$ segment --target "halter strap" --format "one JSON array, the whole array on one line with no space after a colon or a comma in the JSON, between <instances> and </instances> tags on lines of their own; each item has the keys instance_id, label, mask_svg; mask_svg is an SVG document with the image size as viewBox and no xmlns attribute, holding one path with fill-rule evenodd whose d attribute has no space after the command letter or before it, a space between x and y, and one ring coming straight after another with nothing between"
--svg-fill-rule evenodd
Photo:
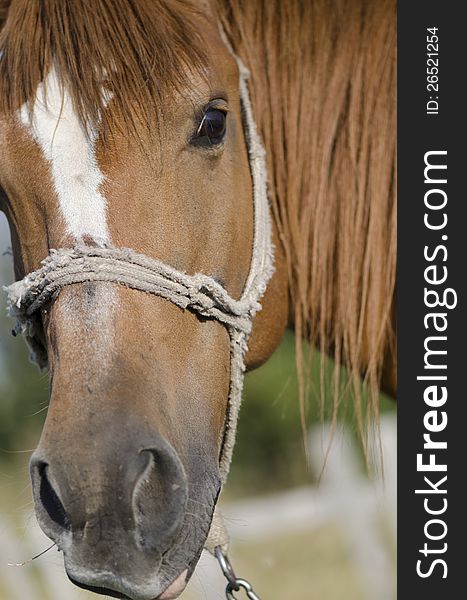
<instances>
[{"instance_id":1,"label":"halter strap","mask_svg":"<svg viewBox=\"0 0 467 600\"><path fill-rule=\"evenodd\" d=\"M231 298L224 288L210 277L202 274L189 275L130 249L104 248L80 246L73 249L52 250L50 254L42 263L42 268L26 276L22 281L14 283L10 288L10 298L16 297L15 311L20 311L15 315L20 319L24 314L29 320L48 302L54 299L65 286L90 281L113 282L165 298L183 309L190 308L202 316L217 320L229 327L249 334L251 327L250 315L255 313L261 307L249 298L239 301Z\"/></svg>"},{"instance_id":2,"label":"halter strap","mask_svg":"<svg viewBox=\"0 0 467 600\"><path fill-rule=\"evenodd\" d=\"M244 117L244 131L247 144L254 199L254 239L249 274L240 299L236 300L229 295L225 288L208 275L202 274L189 275L163 263L129 249L82 247L52 250L39 269L7 287L9 314L17 319L16 331L22 333L31 350L31 359L44 369L47 364L47 353L41 341L41 325L39 309L49 301L55 299L63 288L69 285L89 281L103 281L116 283L164 298L183 309L191 309L204 317L215 319L227 327L230 339L230 378L229 397L219 464L222 482L225 483L229 470L234 444L243 385L245 353L254 315L261 307L259 301L273 272L273 249L271 237L271 223L267 193L265 153L254 122L247 81L250 73L237 57L240 75L239 89ZM212 549L218 545L226 545L227 539L220 515L216 510L206 547Z\"/></svg>"}]
</instances>

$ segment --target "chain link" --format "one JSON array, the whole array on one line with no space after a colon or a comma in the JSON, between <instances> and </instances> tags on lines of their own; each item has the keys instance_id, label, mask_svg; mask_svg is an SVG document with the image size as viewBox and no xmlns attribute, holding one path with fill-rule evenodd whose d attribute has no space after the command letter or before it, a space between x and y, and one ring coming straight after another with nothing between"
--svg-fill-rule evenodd
<instances>
[{"instance_id":1,"label":"chain link","mask_svg":"<svg viewBox=\"0 0 467 600\"><path fill-rule=\"evenodd\" d=\"M226 589L226 596L227 600L238 600L234 593L239 591L244 590L248 599L251 600L260 600L259 596L253 591L253 587L247 580L237 577L234 571L229 559L220 546L215 547L215 555L221 567L222 571L228 582Z\"/></svg>"},{"instance_id":2,"label":"chain link","mask_svg":"<svg viewBox=\"0 0 467 600\"><path fill-rule=\"evenodd\" d=\"M261 600L254 591L250 583L243 579L237 577L236 582L235 581L237 589L233 588L230 583L227 584L226 591L226 598L229 600L236 600L236 596L233 593L233 591L239 591L240 589L244 589L246 593L247 598L250 600Z\"/></svg>"}]
</instances>

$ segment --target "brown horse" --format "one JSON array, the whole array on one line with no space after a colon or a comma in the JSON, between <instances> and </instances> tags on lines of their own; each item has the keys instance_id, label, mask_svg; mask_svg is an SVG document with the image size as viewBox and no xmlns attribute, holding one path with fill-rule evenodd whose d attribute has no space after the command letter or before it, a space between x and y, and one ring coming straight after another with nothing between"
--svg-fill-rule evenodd
<instances>
[{"instance_id":1,"label":"brown horse","mask_svg":"<svg viewBox=\"0 0 467 600\"><path fill-rule=\"evenodd\" d=\"M254 185L237 56L248 66L254 118L266 150L276 267L254 321L244 365L250 370L265 362L277 346L288 324L295 326L300 381L305 373L300 340L305 337L347 367L357 393L362 376L371 389L371 411L377 416L377 390L380 384L395 391L395 333L393 316L395 276L395 8L393 0L250 0L1 0L0 5L0 208L6 213L11 230L17 279L38 268L52 248L127 248L187 274L203 273L232 299L241 298L249 273L256 236ZM40 307L35 334L48 358L51 398L45 427L30 465L39 524L63 552L67 574L77 584L100 593L140 600L177 597L191 576L208 535L221 484L219 458L223 450L231 373L232 337L224 322L114 280L85 280L67 285ZM359 422L364 422L358 393L354 395Z\"/></svg>"}]
</instances>

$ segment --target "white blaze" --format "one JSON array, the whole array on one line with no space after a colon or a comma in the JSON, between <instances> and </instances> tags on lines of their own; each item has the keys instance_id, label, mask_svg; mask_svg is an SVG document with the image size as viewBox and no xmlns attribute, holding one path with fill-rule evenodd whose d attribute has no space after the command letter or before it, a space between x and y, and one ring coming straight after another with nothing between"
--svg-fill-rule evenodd
<instances>
[{"instance_id":1,"label":"white blaze","mask_svg":"<svg viewBox=\"0 0 467 600\"><path fill-rule=\"evenodd\" d=\"M99 190L104 178L96 159L95 150L96 130L87 135L73 107L69 94L60 83L55 70L52 69L46 79L38 87L32 113L30 116L27 104L20 109L19 118L41 149L44 157L50 165L52 180L66 228L66 233L71 234L78 243L83 241L83 236L90 236L98 246L110 245L110 236L107 224L107 202ZM117 291L113 284L96 283L93 304L84 309L79 319L75 301L68 296L57 305L72 333L74 326L78 328L77 334L84 329L91 333L88 337L90 341L94 358L99 364L101 369L105 366L113 343L115 309L118 303Z\"/></svg>"},{"instance_id":2,"label":"white blaze","mask_svg":"<svg viewBox=\"0 0 467 600\"><path fill-rule=\"evenodd\" d=\"M98 190L105 177L99 169L95 154L95 142L98 132L92 132L88 137L75 112L68 92L60 86L55 70L52 69L45 81L38 86L32 116L30 120L27 105L23 106L20 111L20 119L41 148L44 156L51 166L53 182L67 230L79 243L85 235L92 237L97 244L106 245L110 243L106 214L106 199Z\"/></svg>"}]
</instances>

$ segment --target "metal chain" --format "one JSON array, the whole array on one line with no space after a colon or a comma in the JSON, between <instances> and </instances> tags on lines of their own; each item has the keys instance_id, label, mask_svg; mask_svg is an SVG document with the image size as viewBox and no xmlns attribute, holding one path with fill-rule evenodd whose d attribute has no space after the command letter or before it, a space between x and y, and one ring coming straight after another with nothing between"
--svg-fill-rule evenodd
<instances>
[{"instance_id":1,"label":"metal chain","mask_svg":"<svg viewBox=\"0 0 467 600\"><path fill-rule=\"evenodd\" d=\"M226 591L226 598L229 600L236 600L236 596L234 596L233 591L238 591L241 587L245 590L247 598L251 600L260 600L259 596L253 591L251 584L247 581L240 578L236 578L236 584L237 588L232 588L230 583L227 584Z\"/></svg>"},{"instance_id":2,"label":"metal chain","mask_svg":"<svg viewBox=\"0 0 467 600\"><path fill-rule=\"evenodd\" d=\"M237 592L242 589L245 591L246 595L249 600L260 600L259 596L253 591L253 587L247 580L237 577L235 573L228 557L222 550L221 546L217 546L215 549L215 555L221 567L222 571L228 582L226 588L226 596L227 600L237 600L237 599L233 592Z\"/></svg>"}]
</instances>

